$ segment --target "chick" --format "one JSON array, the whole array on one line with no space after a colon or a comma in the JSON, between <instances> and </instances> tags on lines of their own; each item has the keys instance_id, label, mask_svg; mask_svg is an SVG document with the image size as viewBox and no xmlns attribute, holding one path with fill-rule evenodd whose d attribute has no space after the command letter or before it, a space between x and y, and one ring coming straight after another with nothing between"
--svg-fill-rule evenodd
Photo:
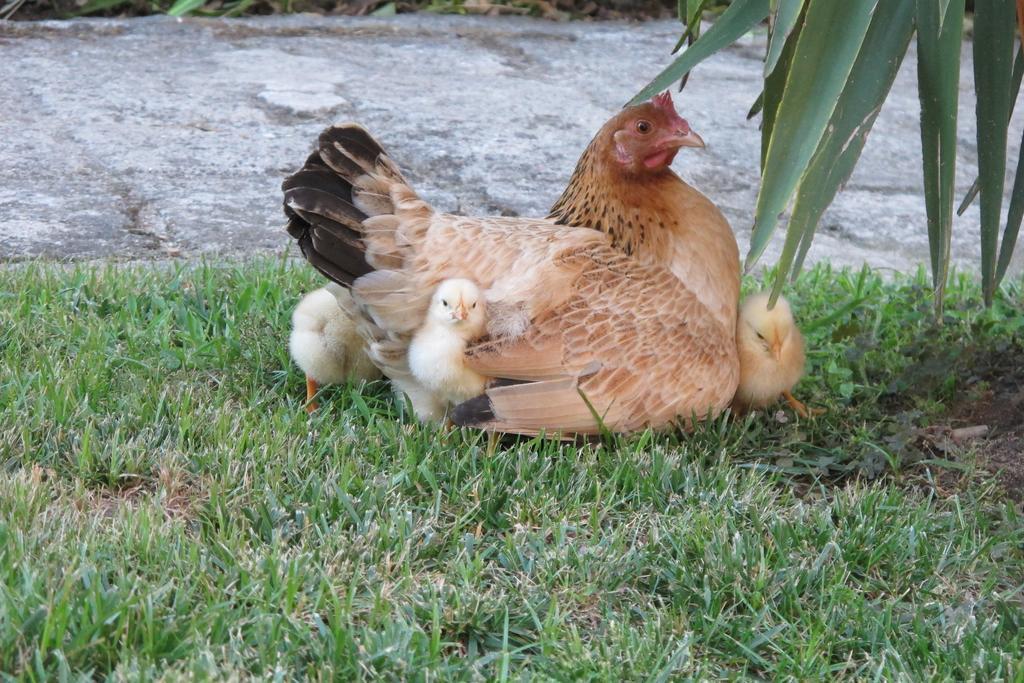
<instances>
[{"instance_id":1,"label":"chick","mask_svg":"<svg viewBox=\"0 0 1024 683\"><path fill-rule=\"evenodd\" d=\"M339 306L336 296L349 296L347 290L339 288L334 292L327 288L320 288L306 295L299 303L293 313L289 349L292 358L306 375L307 395L306 411L312 413L318 407L314 399L320 385L325 384L341 383L347 380L372 380L381 377L381 373L370 361L363 348L364 342L358 334L354 323Z\"/></svg>"},{"instance_id":2,"label":"chick","mask_svg":"<svg viewBox=\"0 0 1024 683\"><path fill-rule=\"evenodd\" d=\"M408 392L418 417L422 420L439 419L450 405L462 402L483 393L486 378L465 366L464 357L467 342L481 335L484 331L486 320L484 300L475 282L464 279L449 279L440 283L433 294L424 323L416 332L407 352L410 370L423 391Z\"/></svg>"},{"instance_id":3,"label":"chick","mask_svg":"<svg viewBox=\"0 0 1024 683\"><path fill-rule=\"evenodd\" d=\"M788 301L780 297L772 310L768 309L769 293L763 292L749 296L743 303L739 312L736 335L740 365L740 378L733 404L739 411L765 407L784 397L797 413L804 417L810 416L808 409L790 393L803 374L805 361L804 340L794 321Z\"/></svg>"}]
</instances>

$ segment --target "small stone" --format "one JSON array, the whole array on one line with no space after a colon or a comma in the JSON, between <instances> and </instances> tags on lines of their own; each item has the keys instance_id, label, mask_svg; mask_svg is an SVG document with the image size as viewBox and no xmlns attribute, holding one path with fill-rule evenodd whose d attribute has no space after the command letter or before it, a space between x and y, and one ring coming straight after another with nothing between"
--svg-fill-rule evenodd
<instances>
[{"instance_id":1,"label":"small stone","mask_svg":"<svg viewBox=\"0 0 1024 683\"><path fill-rule=\"evenodd\" d=\"M297 90L266 90L259 93L258 97L267 104L289 110L294 113L305 114L313 114L319 112L324 112L348 104L346 100L332 92L320 90L311 92L305 92Z\"/></svg>"}]
</instances>

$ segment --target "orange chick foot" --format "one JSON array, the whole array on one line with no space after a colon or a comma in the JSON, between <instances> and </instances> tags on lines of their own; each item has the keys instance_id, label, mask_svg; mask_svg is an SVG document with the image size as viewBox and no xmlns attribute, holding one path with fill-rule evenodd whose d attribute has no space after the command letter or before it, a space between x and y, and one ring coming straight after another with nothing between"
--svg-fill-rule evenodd
<instances>
[{"instance_id":1,"label":"orange chick foot","mask_svg":"<svg viewBox=\"0 0 1024 683\"><path fill-rule=\"evenodd\" d=\"M319 388L318 384L315 379L308 376L306 378L306 404L305 409L308 414L311 414L318 409L318 403L314 400Z\"/></svg>"},{"instance_id":2,"label":"orange chick foot","mask_svg":"<svg viewBox=\"0 0 1024 683\"><path fill-rule=\"evenodd\" d=\"M826 410L818 408L814 408L808 409L806 405L797 399L788 391L784 391L782 395L797 414L804 418L809 418L813 416L824 414Z\"/></svg>"}]
</instances>

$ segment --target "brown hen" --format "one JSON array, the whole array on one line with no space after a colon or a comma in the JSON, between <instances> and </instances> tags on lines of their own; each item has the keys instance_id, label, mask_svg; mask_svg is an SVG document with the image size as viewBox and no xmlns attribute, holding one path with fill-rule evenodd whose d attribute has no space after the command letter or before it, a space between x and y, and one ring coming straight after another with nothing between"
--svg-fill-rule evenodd
<instances>
[{"instance_id":1,"label":"brown hen","mask_svg":"<svg viewBox=\"0 0 1024 683\"><path fill-rule=\"evenodd\" d=\"M309 261L330 279L352 286L354 304L349 313L361 318L373 360L390 377L410 382L407 353L411 336L423 321L432 288L446 278L471 278L486 292L489 334L467 348L467 366L494 381L484 394L458 406L452 415L455 423L514 433L597 433L602 425L616 431L657 428L721 412L732 400L739 376L735 335L739 277L738 249L726 220L708 199L682 181L668 167L679 148L704 144L674 110L667 94L623 111L604 125L581 158L570 184L548 219L460 217L438 213L412 191L389 156L365 130L353 124L330 128L321 135L318 151L284 185L288 228Z\"/></svg>"}]
</instances>

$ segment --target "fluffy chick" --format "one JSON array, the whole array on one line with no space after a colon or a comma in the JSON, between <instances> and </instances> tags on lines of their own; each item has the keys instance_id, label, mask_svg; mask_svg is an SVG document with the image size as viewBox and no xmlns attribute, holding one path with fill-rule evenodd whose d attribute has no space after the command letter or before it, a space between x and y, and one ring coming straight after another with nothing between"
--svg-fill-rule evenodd
<instances>
[{"instance_id":1,"label":"fluffy chick","mask_svg":"<svg viewBox=\"0 0 1024 683\"><path fill-rule=\"evenodd\" d=\"M790 393L803 374L805 361L804 340L794 321L789 303L780 297L772 310L768 309L769 293L762 292L750 296L744 301L738 314L737 341L740 365L740 378L733 404L740 411L766 407L782 397L803 417L809 417L808 409Z\"/></svg>"},{"instance_id":2,"label":"fluffy chick","mask_svg":"<svg viewBox=\"0 0 1024 683\"><path fill-rule=\"evenodd\" d=\"M381 377L381 373L370 361L363 348L364 342L357 332L355 324L340 308L336 297L349 296L348 291L336 286L334 291L328 288L318 289L306 295L299 303L293 313L289 347L290 355L306 375L307 387L307 412L313 412L318 407L314 399L320 385L340 383L350 380L373 380Z\"/></svg>"},{"instance_id":3,"label":"fluffy chick","mask_svg":"<svg viewBox=\"0 0 1024 683\"><path fill-rule=\"evenodd\" d=\"M468 279L449 279L440 283L433 294L423 325L417 330L409 347L408 356L410 371L424 391L408 392L418 417L422 420L439 420L450 405L459 403L482 393L485 385L485 378L464 365L464 356L467 343L484 332L486 317L484 300L476 284Z\"/></svg>"}]
</instances>

